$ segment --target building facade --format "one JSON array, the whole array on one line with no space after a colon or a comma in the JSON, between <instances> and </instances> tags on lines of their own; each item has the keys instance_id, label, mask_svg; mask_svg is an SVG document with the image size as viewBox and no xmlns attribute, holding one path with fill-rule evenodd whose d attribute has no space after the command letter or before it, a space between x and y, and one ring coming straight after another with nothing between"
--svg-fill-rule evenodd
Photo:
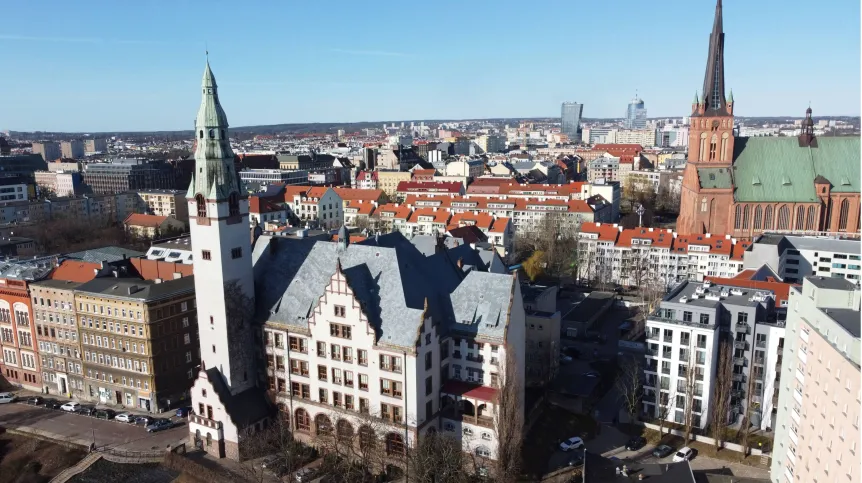
<instances>
[{"instance_id":1,"label":"building facade","mask_svg":"<svg viewBox=\"0 0 862 483\"><path fill-rule=\"evenodd\" d=\"M570 140L579 140L580 123L583 109L583 104L575 102L563 102L561 109L561 129L562 133L568 136Z\"/></svg>"},{"instance_id":2,"label":"building facade","mask_svg":"<svg viewBox=\"0 0 862 483\"><path fill-rule=\"evenodd\" d=\"M45 162L51 162L62 157L60 146L57 142L36 142L32 143L32 153L40 155Z\"/></svg>"},{"instance_id":3,"label":"building facade","mask_svg":"<svg viewBox=\"0 0 862 483\"><path fill-rule=\"evenodd\" d=\"M71 141L63 141L61 144L61 152L62 158L69 159L79 159L84 157L84 145L83 141L77 140L73 140Z\"/></svg>"},{"instance_id":4,"label":"building facade","mask_svg":"<svg viewBox=\"0 0 862 483\"><path fill-rule=\"evenodd\" d=\"M645 105L642 99L635 97L630 102L627 107L625 119L624 123L624 127L628 129L633 129L642 130L646 128L647 112Z\"/></svg>"},{"instance_id":5,"label":"building facade","mask_svg":"<svg viewBox=\"0 0 862 483\"><path fill-rule=\"evenodd\" d=\"M64 280L43 280L29 285L36 328L36 335L42 372L42 380L45 393L83 401L85 394L83 356L80 350L79 331L76 314L75 296L74 291L82 283Z\"/></svg>"},{"instance_id":6,"label":"building facade","mask_svg":"<svg viewBox=\"0 0 862 483\"><path fill-rule=\"evenodd\" d=\"M792 236L776 234L765 234L756 238L754 243L747 248L743 257L745 269L756 270L766 264L779 278L790 283L799 283L806 277L812 275L845 279L859 286L862 273L862 264L860 260L862 245L858 239L844 239L807 236Z\"/></svg>"},{"instance_id":7,"label":"building facade","mask_svg":"<svg viewBox=\"0 0 862 483\"><path fill-rule=\"evenodd\" d=\"M110 194L122 192L155 189L176 189L177 178L173 166L163 161L151 161L135 159L119 159L111 162L101 163L87 163L83 175L84 183L96 194Z\"/></svg>"},{"instance_id":8,"label":"building facade","mask_svg":"<svg viewBox=\"0 0 862 483\"><path fill-rule=\"evenodd\" d=\"M141 209L143 213L153 215L171 217L184 223L188 223L189 218L188 205L184 198L185 193L178 190L143 190L137 192L141 205Z\"/></svg>"}]
</instances>

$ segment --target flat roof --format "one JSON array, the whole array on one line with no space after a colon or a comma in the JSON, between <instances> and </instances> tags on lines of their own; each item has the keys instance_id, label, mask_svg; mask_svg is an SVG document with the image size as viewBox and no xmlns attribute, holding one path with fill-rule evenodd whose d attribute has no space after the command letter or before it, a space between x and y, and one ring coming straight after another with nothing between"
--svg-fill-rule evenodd
<instances>
[{"instance_id":1,"label":"flat roof","mask_svg":"<svg viewBox=\"0 0 862 483\"><path fill-rule=\"evenodd\" d=\"M860 319L860 311L858 310L837 308L829 308L827 309L821 309L824 313L826 315L846 330L855 338L860 339L860 326L862 326L862 319Z\"/></svg>"},{"instance_id":2,"label":"flat roof","mask_svg":"<svg viewBox=\"0 0 862 483\"><path fill-rule=\"evenodd\" d=\"M695 282L689 281L677 290L673 291L664 298L664 301L671 302L677 302L684 296L688 298L686 305L708 308L714 308L721 304L725 304L751 307L755 306L760 302L749 300L756 292L767 292L775 296L773 290L761 289L761 290L728 285L723 285L714 283L708 288L704 288L702 282ZM713 295L718 296L724 289L728 295L717 300L706 299L704 295ZM695 291L702 287L704 292L700 294L699 298L693 298ZM742 291L742 295L735 295L729 292L732 290Z\"/></svg>"},{"instance_id":3,"label":"flat roof","mask_svg":"<svg viewBox=\"0 0 862 483\"><path fill-rule=\"evenodd\" d=\"M808 276L804 279L819 288L834 290L839 290L852 291L856 289L856 286L851 282L844 278L816 276Z\"/></svg>"}]
</instances>

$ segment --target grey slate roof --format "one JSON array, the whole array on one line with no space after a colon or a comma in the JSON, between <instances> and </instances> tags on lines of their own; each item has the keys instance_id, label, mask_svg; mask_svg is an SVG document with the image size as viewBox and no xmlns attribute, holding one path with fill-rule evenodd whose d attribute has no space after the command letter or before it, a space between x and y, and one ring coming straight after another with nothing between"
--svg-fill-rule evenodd
<instances>
[{"instance_id":1,"label":"grey slate roof","mask_svg":"<svg viewBox=\"0 0 862 483\"><path fill-rule=\"evenodd\" d=\"M30 281L39 280L47 276L54 268L55 257L41 257L43 258L19 260L0 261L0 277L21 280L26 280Z\"/></svg>"},{"instance_id":2,"label":"grey slate roof","mask_svg":"<svg viewBox=\"0 0 862 483\"><path fill-rule=\"evenodd\" d=\"M502 337L515 279L508 275L489 274L476 271L464 275L451 263L440 263L432 257L426 257L399 232L367 239L339 251L337 243L311 240L290 240L261 235L254 247L253 256L258 321L268 321L306 328L308 319L335 271L339 260L348 283L363 306L380 344L413 348L427 298L429 314L446 326L491 337Z\"/></svg>"},{"instance_id":3,"label":"grey slate roof","mask_svg":"<svg viewBox=\"0 0 862 483\"><path fill-rule=\"evenodd\" d=\"M87 262L92 262L96 263L104 261L109 263L114 262L128 258L135 258L145 256L145 253L116 246L108 246L104 247L71 253L65 255L66 257L81 260Z\"/></svg>"},{"instance_id":4,"label":"grey slate roof","mask_svg":"<svg viewBox=\"0 0 862 483\"><path fill-rule=\"evenodd\" d=\"M194 292L194 276L179 278L158 283L154 281L132 278L120 278L110 277L96 278L77 287L76 291L99 294L103 296L148 301L153 301L181 294Z\"/></svg>"},{"instance_id":5,"label":"grey slate roof","mask_svg":"<svg viewBox=\"0 0 862 483\"><path fill-rule=\"evenodd\" d=\"M860 331L862 331L862 321L860 321L860 311L851 309L841 308L830 308L826 314L855 338L860 338Z\"/></svg>"}]
</instances>

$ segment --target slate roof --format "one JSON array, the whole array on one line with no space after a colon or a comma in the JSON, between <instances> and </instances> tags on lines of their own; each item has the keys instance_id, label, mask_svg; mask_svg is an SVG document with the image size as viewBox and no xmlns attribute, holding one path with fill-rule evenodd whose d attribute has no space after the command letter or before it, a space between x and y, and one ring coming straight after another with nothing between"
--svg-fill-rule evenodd
<instances>
[{"instance_id":1,"label":"slate roof","mask_svg":"<svg viewBox=\"0 0 862 483\"><path fill-rule=\"evenodd\" d=\"M739 202L814 202L818 200L813 181L820 175L831 183L831 191L842 193L860 193L860 168L859 155L862 144L859 137L822 137L817 139L817 147L800 147L796 137L766 137L736 138L734 144L734 158L733 173L735 189L735 200Z\"/></svg>"},{"instance_id":2,"label":"slate roof","mask_svg":"<svg viewBox=\"0 0 862 483\"><path fill-rule=\"evenodd\" d=\"M128 258L139 257L145 256L145 253L116 246L108 246L99 248L70 253L65 255L65 257L90 262L114 262Z\"/></svg>"},{"instance_id":3,"label":"slate roof","mask_svg":"<svg viewBox=\"0 0 862 483\"><path fill-rule=\"evenodd\" d=\"M339 260L348 284L363 307L380 344L409 348L413 347L427 298L430 315L447 326L493 338L502 337L516 279L508 275L489 274L476 271L463 275L454 264L434 262L434 257L426 257L398 232L371 238L340 250L337 243L309 240L286 240L262 235L255 245L253 256L258 320L307 328L307 320L335 271Z\"/></svg>"},{"instance_id":4,"label":"slate roof","mask_svg":"<svg viewBox=\"0 0 862 483\"><path fill-rule=\"evenodd\" d=\"M118 278L112 277L96 278L79 286L76 291L99 294L103 296L137 300L152 301L181 294L194 292L194 280L193 276L172 280L168 280L161 283L133 278ZM131 287L133 293L128 293Z\"/></svg>"},{"instance_id":5,"label":"slate roof","mask_svg":"<svg viewBox=\"0 0 862 483\"><path fill-rule=\"evenodd\" d=\"M697 168L700 185L702 189L728 189L733 188L733 181L731 177L731 170L728 168Z\"/></svg>"}]
</instances>

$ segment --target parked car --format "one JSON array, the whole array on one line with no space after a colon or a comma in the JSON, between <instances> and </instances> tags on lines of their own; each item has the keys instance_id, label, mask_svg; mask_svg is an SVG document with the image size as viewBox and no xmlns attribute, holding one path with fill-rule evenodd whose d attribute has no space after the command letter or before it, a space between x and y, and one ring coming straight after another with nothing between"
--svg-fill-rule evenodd
<instances>
[{"instance_id":1,"label":"parked car","mask_svg":"<svg viewBox=\"0 0 862 483\"><path fill-rule=\"evenodd\" d=\"M134 424L138 425L147 426L151 424L155 421L155 418L154 418L150 416L140 416L134 419Z\"/></svg>"},{"instance_id":2,"label":"parked car","mask_svg":"<svg viewBox=\"0 0 862 483\"><path fill-rule=\"evenodd\" d=\"M578 437L572 437L560 443L560 449L563 451L568 451L580 448L584 446L582 438Z\"/></svg>"},{"instance_id":3,"label":"parked car","mask_svg":"<svg viewBox=\"0 0 862 483\"><path fill-rule=\"evenodd\" d=\"M193 413L192 408L190 407L182 407L177 409L175 413L176 417L182 417L180 418L186 417Z\"/></svg>"},{"instance_id":4,"label":"parked car","mask_svg":"<svg viewBox=\"0 0 862 483\"><path fill-rule=\"evenodd\" d=\"M294 480L298 483L303 483L311 481L315 478L316 471L311 468L304 468L297 470L294 474Z\"/></svg>"},{"instance_id":5,"label":"parked car","mask_svg":"<svg viewBox=\"0 0 862 483\"><path fill-rule=\"evenodd\" d=\"M9 392L2 392L4 393L0 393L0 404L11 403L16 401L17 397L13 393Z\"/></svg>"},{"instance_id":6,"label":"parked car","mask_svg":"<svg viewBox=\"0 0 862 483\"><path fill-rule=\"evenodd\" d=\"M583 464L585 459L585 452L574 452L568 462L568 466L579 466Z\"/></svg>"},{"instance_id":7,"label":"parked car","mask_svg":"<svg viewBox=\"0 0 862 483\"><path fill-rule=\"evenodd\" d=\"M135 416L129 413L125 412L123 413L117 414L114 418L114 420L121 422L127 423L131 423L135 421Z\"/></svg>"},{"instance_id":8,"label":"parked car","mask_svg":"<svg viewBox=\"0 0 862 483\"><path fill-rule=\"evenodd\" d=\"M693 455L693 450L688 447L683 447L675 454L673 458L673 462L679 462L686 461L691 459Z\"/></svg>"},{"instance_id":9,"label":"parked car","mask_svg":"<svg viewBox=\"0 0 862 483\"><path fill-rule=\"evenodd\" d=\"M81 405L77 412L82 415L88 416L92 416L95 415L96 411L95 407L91 406L89 406Z\"/></svg>"},{"instance_id":10,"label":"parked car","mask_svg":"<svg viewBox=\"0 0 862 483\"><path fill-rule=\"evenodd\" d=\"M590 371L583 373L583 376L593 378L598 378L600 377L600 373L597 371Z\"/></svg>"},{"instance_id":11,"label":"parked car","mask_svg":"<svg viewBox=\"0 0 862 483\"><path fill-rule=\"evenodd\" d=\"M653 450L652 455L657 458L664 458L674 453L673 448L667 445L663 444L658 446Z\"/></svg>"},{"instance_id":12,"label":"parked car","mask_svg":"<svg viewBox=\"0 0 862 483\"><path fill-rule=\"evenodd\" d=\"M157 432L162 430L167 429L173 426L173 424L170 420L164 419L157 419L150 424L146 426L147 432Z\"/></svg>"},{"instance_id":13,"label":"parked car","mask_svg":"<svg viewBox=\"0 0 862 483\"><path fill-rule=\"evenodd\" d=\"M36 396L32 397L31 397L26 400L27 404L39 406L43 403L43 398Z\"/></svg>"},{"instance_id":14,"label":"parked car","mask_svg":"<svg viewBox=\"0 0 862 483\"><path fill-rule=\"evenodd\" d=\"M101 419L105 419L108 420L113 419L116 413L112 410L108 409L97 409L93 415L97 418Z\"/></svg>"},{"instance_id":15,"label":"parked car","mask_svg":"<svg viewBox=\"0 0 862 483\"><path fill-rule=\"evenodd\" d=\"M573 361L572 357L565 355L561 355L560 358L560 364L562 364L564 365L572 362Z\"/></svg>"},{"instance_id":16,"label":"parked car","mask_svg":"<svg viewBox=\"0 0 862 483\"><path fill-rule=\"evenodd\" d=\"M62 407L62 403L59 401L52 399L44 399L42 403L42 404L45 408L52 409L59 409Z\"/></svg>"},{"instance_id":17,"label":"parked car","mask_svg":"<svg viewBox=\"0 0 862 483\"><path fill-rule=\"evenodd\" d=\"M78 412L82 407L80 403L76 402L68 402L64 404L63 404L60 409L70 412Z\"/></svg>"},{"instance_id":18,"label":"parked car","mask_svg":"<svg viewBox=\"0 0 862 483\"><path fill-rule=\"evenodd\" d=\"M626 444L625 448L630 451L637 450L645 446L647 442L644 437L632 437Z\"/></svg>"}]
</instances>

